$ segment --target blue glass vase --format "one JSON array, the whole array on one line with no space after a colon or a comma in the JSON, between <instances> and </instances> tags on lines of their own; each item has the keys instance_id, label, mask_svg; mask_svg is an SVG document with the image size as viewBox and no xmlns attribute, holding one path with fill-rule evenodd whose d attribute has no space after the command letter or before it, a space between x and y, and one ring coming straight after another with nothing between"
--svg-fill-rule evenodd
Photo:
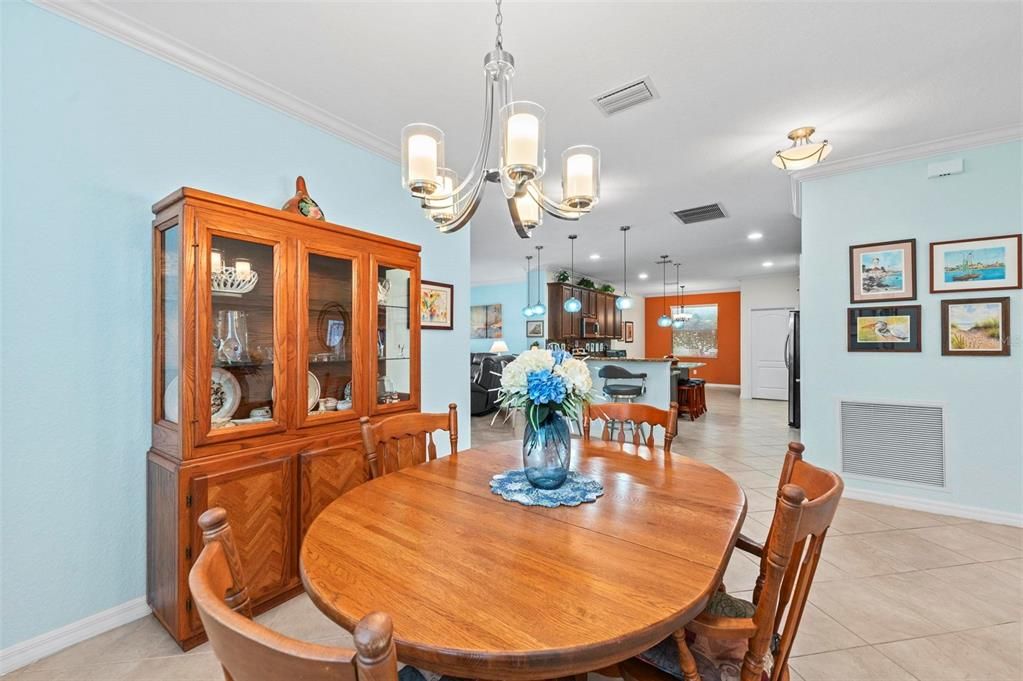
<instances>
[{"instance_id":1,"label":"blue glass vase","mask_svg":"<svg viewBox=\"0 0 1023 681\"><path fill-rule=\"evenodd\" d=\"M557 412L549 414L535 429L527 417L522 448L524 472L529 482L535 487L541 489L557 489L564 483L568 475L571 455L570 434L567 421Z\"/></svg>"}]
</instances>

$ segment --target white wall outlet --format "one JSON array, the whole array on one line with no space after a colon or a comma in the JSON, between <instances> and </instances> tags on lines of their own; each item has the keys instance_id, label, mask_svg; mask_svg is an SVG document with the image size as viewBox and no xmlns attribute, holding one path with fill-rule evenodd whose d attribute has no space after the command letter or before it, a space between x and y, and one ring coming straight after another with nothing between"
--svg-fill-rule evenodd
<instances>
[{"instance_id":1,"label":"white wall outlet","mask_svg":"<svg viewBox=\"0 0 1023 681\"><path fill-rule=\"evenodd\" d=\"M928 164L928 178L946 177L950 175L959 174L964 171L964 164L962 158L948 160L935 162Z\"/></svg>"}]
</instances>

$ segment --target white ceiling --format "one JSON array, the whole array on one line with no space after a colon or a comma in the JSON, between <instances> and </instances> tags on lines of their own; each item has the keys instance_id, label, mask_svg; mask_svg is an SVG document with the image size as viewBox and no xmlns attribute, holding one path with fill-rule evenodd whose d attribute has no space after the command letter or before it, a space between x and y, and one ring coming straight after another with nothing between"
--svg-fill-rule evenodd
<instances>
[{"instance_id":1,"label":"white ceiling","mask_svg":"<svg viewBox=\"0 0 1023 681\"><path fill-rule=\"evenodd\" d=\"M653 263L663 252L682 262L687 291L734 287L740 278L766 273L762 261L774 261L773 271L793 271L797 265L800 229L791 211L788 177L768 162L790 128L811 124L835 145L831 161L1021 122L1021 4L1017 2L845 2L763 3L527 2L509 0L504 4L504 46L516 57L515 97L539 102L547 109L548 188L559 196L560 151L571 144L592 143L603 151L602 201L593 214L577 224L548 219L529 242L515 237L498 187L491 185L472 227L472 282L501 281L521 277L524 257L537 244L545 245L544 263L568 265L568 233L577 232L577 270L621 284L621 224L630 224L630 292L659 293L659 271ZM475 1L458 3L336 2L281 3L175 2L119 2L106 5L175 41L362 129L375 147L396 149L400 130L408 122L427 121L445 129L449 166L465 170L478 143L482 93L482 57L494 45L493 4ZM651 77L660 99L606 119L589 101L600 92L644 75ZM670 211L715 202L721 202L729 218L686 227ZM756 244L745 238L753 230L765 234ZM652 275L644 284L634 277L642 270ZM594 263L586 258L595 251L604 257Z\"/></svg>"}]
</instances>

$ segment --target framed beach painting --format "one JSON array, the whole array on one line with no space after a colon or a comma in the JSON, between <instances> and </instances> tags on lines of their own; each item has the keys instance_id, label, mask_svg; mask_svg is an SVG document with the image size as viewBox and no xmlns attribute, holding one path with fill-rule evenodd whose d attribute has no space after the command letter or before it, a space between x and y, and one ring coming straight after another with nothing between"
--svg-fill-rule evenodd
<instances>
[{"instance_id":1,"label":"framed beach painting","mask_svg":"<svg viewBox=\"0 0 1023 681\"><path fill-rule=\"evenodd\" d=\"M921 305L905 306L863 307L848 309L848 352L921 352Z\"/></svg>"},{"instance_id":2,"label":"framed beach painting","mask_svg":"<svg viewBox=\"0 0 1023 681\"><path fill-rule=\"evenodd\" d=\"M969 356L1000 355L1010 355L1009 315L1010 297L941 300L942 347L941 352L945 356L965 355Z\"/></svg>"},{"instance_id":3,"label":"framed beach painting","mask_svg":"<svg viewBox=\"0 0 1023 681\"><path fill-rule=\"evenodd\" d=\"M934 293L1012 289L1021 289L1021 272L1020 265L1023 254L1023 234L939 242L930 243L930 291Z\"/></svg>"},{"instance_id":4,"label":"framed beach painting","mask_svg":"<svg viewBox=\"0 0 1023 681\"><path fill-rule=\"evenodd\" d=\"M854 304L858 303L888 301L904 301L916 299L916 239L902 240L849 246L850 290L850 302Z\"/></svg>"},{"instance_id":5,"label":"framed beach painting","mask_svg":"<svg viewBox=\"0 0 1023 681\"><path fill-rule=\"evenodd\" d=\"M453 285L423 280L421 284L420 303L421 329L453 330Z\"/></svg>"}]
</instances>

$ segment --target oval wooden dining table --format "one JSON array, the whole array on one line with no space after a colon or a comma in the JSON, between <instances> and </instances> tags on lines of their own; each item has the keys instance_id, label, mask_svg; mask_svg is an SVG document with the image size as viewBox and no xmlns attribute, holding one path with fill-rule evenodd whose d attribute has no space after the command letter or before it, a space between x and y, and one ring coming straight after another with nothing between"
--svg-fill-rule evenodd
<instances>
[{"instance_id":1,"label":"oval wooden dining table","mask_svg":"<svg viewBox=\"0 0 1023 681\"><path fill-rule=\"evenodd\" d=\"M301 549L300 570L307 593L321 611L350 632L366 613L378 610L391 614L399 660L408 664L459 677L483 679L550 679L593 670L627 659L662 640L696 616L718 586L746 511L746 497L737 483L721 471L687 457L627 444L573 440L572 469L603 482L605 494L592 503L558 508L528 507L504 500L489 489L492 475L522 466L520 441L485 445L392 473L353 489L330 504L311 525Z\"/></svg>"}]
</instances>

